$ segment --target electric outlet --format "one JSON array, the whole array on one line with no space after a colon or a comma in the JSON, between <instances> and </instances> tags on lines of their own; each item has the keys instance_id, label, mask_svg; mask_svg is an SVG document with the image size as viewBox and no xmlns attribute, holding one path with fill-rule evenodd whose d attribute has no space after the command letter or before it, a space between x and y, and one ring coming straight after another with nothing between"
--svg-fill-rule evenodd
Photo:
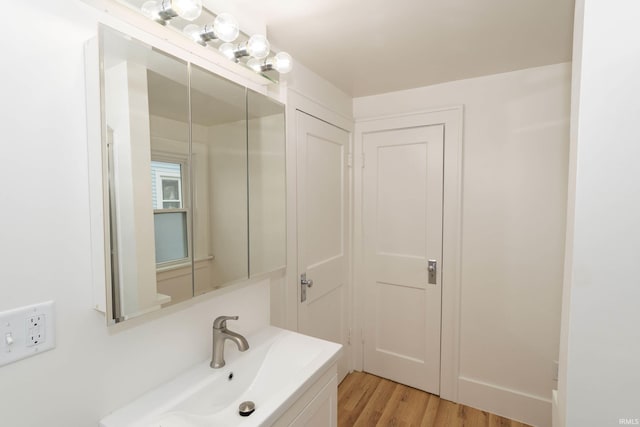
<instances>
[{"instance_id":1,"label":"electric outlet","mask_svg":"<svg viewBox=\"0 0 640 427\"><path fill-rule=\"evenodd\" d=\"M0 313L0 350L0 366L25 358L39 354L55 347L55 330L54 301L46 302L18 308Z\"/></svg>"},{"instance_id":2,"label":"electric outlet","mask_svg":"<svg viewBox=\"0 0 640 427\"><path fill-rule=\"evenodd\" d=\"M26 347L32 347L41 344L45 343L45 337L46 325L45 321L46 317L44 314L39 314L27 317L26 322L27 333L26 336Z\"/></svg>"}]
</instances>

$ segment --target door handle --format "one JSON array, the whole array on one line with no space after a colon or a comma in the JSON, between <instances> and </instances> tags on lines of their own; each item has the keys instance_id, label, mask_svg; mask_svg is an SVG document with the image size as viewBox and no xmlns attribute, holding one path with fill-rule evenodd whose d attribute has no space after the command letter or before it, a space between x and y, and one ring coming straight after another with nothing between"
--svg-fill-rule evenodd
<instances>
[{"instance_id":1,"label":"door handle","mask_svg":"<svg viewBox=\"0 0 640 427\"><path fill-rule=\"evenodd\" d=\"M428 260L428 268L427 266L428 274L428 283L431 284L437 284L437 261L432 259Z\"/></svg>"},{"instance_id":2,"label":"door handle","mask_svg":"<svg viewBox=\"0 0 640 427\"><path fill-rule=\"evenodd\" d=\"M307 279L306 274L307 273L302 273L300 277L301 293L301 302L305 302L307 298L307 288L309 288L313 286L313 280L311 279Z\"/></svg>"},{"instance_id":3,"label":"door handle","mask_svg":"<svg viewBox=\"0 0 640 427\"><path fill-rule=\"evenodd\" d=\"M313 280L311 279L307 279L306 277L306 273L303 273L301 276L301 285L304 285L308 287L312 287L313 285Z\"/></svg>"}]
</instances>

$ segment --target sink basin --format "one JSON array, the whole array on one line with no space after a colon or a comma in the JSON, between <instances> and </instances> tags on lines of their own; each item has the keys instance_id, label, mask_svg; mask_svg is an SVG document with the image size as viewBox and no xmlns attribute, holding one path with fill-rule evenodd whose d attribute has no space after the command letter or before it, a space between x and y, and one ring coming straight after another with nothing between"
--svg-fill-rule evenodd
<instances>
[{"instance_id":1,"label":"sink basin","mask_svg":"<svg viewBox=\"0 0 640 427\"><path fill-rule=\"evenodd\" d=\"M209 367L210 360L206 360L168 383L149 392L130 404L118 410L102 420L101 427L173 427L252 426L271 424L315 381L337 360L341 349L340 345L274 327L268 327L247 338L251 348L245 352L239 352L233 343L227 341L225 348L226 365L218 370ZM238 415L238 406L245 401L255 402L255 412L246 418Z\"/></svg>"}]
</instances>

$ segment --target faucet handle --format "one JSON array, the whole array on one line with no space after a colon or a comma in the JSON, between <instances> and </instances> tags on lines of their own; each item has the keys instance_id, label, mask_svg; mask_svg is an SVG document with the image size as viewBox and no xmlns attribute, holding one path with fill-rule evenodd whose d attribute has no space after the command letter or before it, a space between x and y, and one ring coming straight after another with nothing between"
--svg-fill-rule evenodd
<instances>
[{"instance_id":1,"label":"faucet handle","mask_svg":"<svg viewBox=\"0 0 640 427\"><path fill-rule=\"evenodd\" d=\"M220 329L226 328L226 321L229 320L238 320L240 316L220 316L215 319L213 324L213 328Z\"/></svg>"}]
</instances>

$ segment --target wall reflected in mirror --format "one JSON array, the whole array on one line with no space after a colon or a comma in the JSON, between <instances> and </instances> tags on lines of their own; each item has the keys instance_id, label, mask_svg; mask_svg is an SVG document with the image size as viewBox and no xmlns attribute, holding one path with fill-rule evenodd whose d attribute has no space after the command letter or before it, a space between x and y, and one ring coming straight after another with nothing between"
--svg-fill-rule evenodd
<instances>
[{"instance_id":1,"label":"wall reflected in mirror","mask_svg":"<svg viewBox=\"0 0 640 427\"><path fill-rule=\"evenodd\" d=\"M198 295L248 277L247 182L246 96L246 89L196 66L191 68L192 146L192 172L194 179L194 228L196 261L195 270L195 294Z\"/></svg>"},{"instance_id":2,"label":"wall reflected in mirror","mask_svg":"<svg viewBox=\"0 0 640 427\"><path fill-rule=\"evenodd\" d=\"M100 26L102 129L106 252L109 323L116 323L247 279L285 267L285 147L284 106L266 97L109 28Z\"/></svg>"},{"instance_id":3,"label":"wall reflected in mirror","mask_svg":"<svg viewBox=\"0 0 640 427\"><path fill-rule=\"evenodd\" d=\"M248 130L249 184L249 270L252 277L284 267L286 263L286 190L285 159L285 112L284 105L264 96L249 90L247 96Z\"/></svg>"}]
</instances>

